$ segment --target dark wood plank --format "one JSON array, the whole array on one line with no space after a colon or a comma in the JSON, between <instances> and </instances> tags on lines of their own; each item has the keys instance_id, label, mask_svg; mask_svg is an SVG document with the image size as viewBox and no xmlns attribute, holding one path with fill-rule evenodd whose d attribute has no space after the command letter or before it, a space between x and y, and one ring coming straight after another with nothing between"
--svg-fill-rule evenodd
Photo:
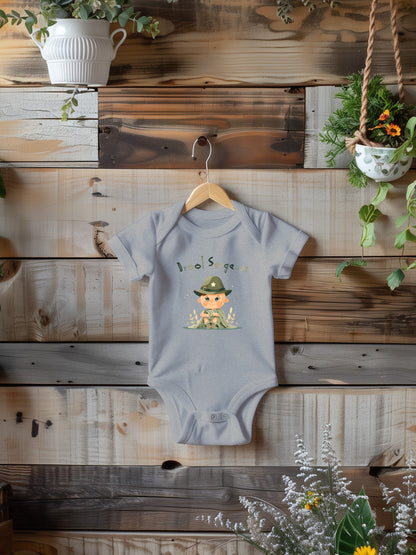
<instances>
[{"instance_id":1,"label":"dark wood plank","mask_svg":"<svg viewBox=\"0 0 416 555\"><path fill-rule=\"evenodd\" d=\"M148 286L146 281L130 283L124 270L117 260L108 259L88 260L25 260L11 279L0 284L4 291L0 316L0 341L148 341ZM341 259L304 258L298 259L290 280L272 280L272 302L276 342L381 343L414 344L416 332L416 271L409 271L402 285L392 294L386 283L387 276L400 265L400 258L371 258L367 270L353 268L345 272L341 284L333 273Z\"/></svg>"},{"instance_id":2,"label":"dark wood plank","mask_svg":"<svg viewBox=\"0 0 416 555\"><path fill-rule=\"evenodd\" d=\"M16 529L81 530L214 531L212 527L196 518L202 514L215 516L220 510L226 517L239 521L246 515L237 498L242 495L259 497L283 509L284 485L283 476L287 475L296 480L298 469L294 467L205 467L185 468L168 461L161 467L115 466L90 466L10 465L0 466L0 479L7 479L11 484L13 492L12 507ZM364 486L372 507L376 510L379 524L390 524L390 517L383 512L380 485L381 480L390 487L400 486L405 470L374 469L370 475L368 468L349 468L344 469L345 476L351 480L351 490L356 493Z\"/></svg>"},{"instance_id":3,"label":"dark wood plank","mask_svg":"<svg viewBox=\"0 0 416 555\"><path fill-rule=\"evenodd\" d=\"M219 2L208 2L201 0L182 0L173 6L167 5L166 0L153 0L146 11L160 19L162 34L155 40L143 38L130 32L127 40L120 49L111 67L110 83L126 86L183 85L189 86L222 85L330 84L335 84L351 72L360 70L364 66L367 40L369 3L361 0L344 0L340 8L333 10L321 6L311 14L302 5L293 12L295 24L285 26L276 15L276 3L262 0L223 0ZM23 26L17 28L9 26L0 31L4 47L0 51L0 85L39 83L49 82L45 63ZM397 81L392 52L388 2L382 4L377 11L376 24L377 33L373 67L375 73L383 73L390 82ZM415 11L409 0L400 0L398 22L404 76L409 82L416 77ZM0 6L5 10L26 8L36 10L38 6L37 0L2 0ZM142 5L135 0L136 7Z\"/></svg>"},{"instance_id":4,"label":"dark wood plank","mask_svg":"<svg viewBox=\"0 0 416 555\"><path fill-rule=\"evenodd\" d=\"M303 165L304 111L304 89L232 88L176 88L156 89L109 88L100 90L99 101L100 150L100 166L106 168L206 168L204 163L210 149L197 147L195 151L196 161L191 155L193 142L200 135L206 135L208 139L215 140L215 147L209 162L209 168L291 168Z\"/></svg>"},{"instance_id":5,"label":"dark wood plank","mask_svg":"<svg viewBox=\"0 0 416 555\"><path fill-rule=\"evenodd\" d=\"M51 385L55 384L94 385L143 385L147 384L148 364L148 343L82 343L3 343L0 347L0 384L7 385ZM278 379L281 385L329 385L375 385L381 383L385 385L416 385L415 363L416 345L348 344L294 343L296 344L276 344L276 363Z\"/></svg>"}]
</instances>

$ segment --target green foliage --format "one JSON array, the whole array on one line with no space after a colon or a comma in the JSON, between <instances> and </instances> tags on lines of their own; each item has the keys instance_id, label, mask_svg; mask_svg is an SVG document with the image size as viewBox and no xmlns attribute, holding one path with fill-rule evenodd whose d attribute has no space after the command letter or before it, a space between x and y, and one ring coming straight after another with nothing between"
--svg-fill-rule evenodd
<instances>
[{"instance_id":1,"label":"green foliage","mask_svg":"<svg viewBox=\"0 0 416 555\"><path fill-rule=\"evenodd\" d=\"M416 181L414 181L407 187L406 194L406 213L396 219L396 227L400 229L403 225L407 226L396 234L394 245L396 249L402 249L402 255L407 242L411 242L416 243L416 236L412 229L416 229L416 225L411 225L412 218L416 218ZM405 272L416 268L416 260L409 265L403 265L402 267L395 270L388 276L387 281L389 288L393 290L398 287L405 277Z\"/></svg>"},{"instance_id":2,"label":"green foliage","mask_svg":"<svg viewBox=\"0 0 416 555\"><path fill-rule=\"evenodd\" d=\"M368 205L363 205L359 211L359 217L361 221L362 230L361 239L360 243L362 247L370 247L375 244L375 240L374 223L381 213L380 210L375 207L373 203Z\"/></svg>"},{"instance_id":3,"label":"green foliage","mask_svg":"<svg viewBox=\"0 0 416 555\"><path fill-rule=\"evenodd\" d=\"M358 496L347 510L344 516L340 522L336 534L336 551L338 555L349 555L353 554L357 547L371 545L375 523L367 497L363 487Z\"/></svg>"},{"instance_id":4,"label":"green foliage","mask_svg":"<svg viewBox=\"0 0 416 555\"><path fill-rule=\"evenodd\" d=\"M76 18L85 20L92 19L104 19L112 23L118 22L124 28L130 20L135 31L148 34L154 38L159 34L158 21L151 17L143 14L134 8L132 0L123 0L119 2L112 0L39 0L39 11L35 13L26 9L23 15L12 9L9 14L0 9L0 28L9 23L13 25L19 25L24 22L29 33L33 32L34 26L39 24L40 16L45 24L37 30L36 37L40 40L48 36L47 28L55 24L57 18ZM178 0L167 0L169 4Z\"/></svg>"},{"instance_id":5,"label":"green foliage","mask_svg":"<svg viewBox=\"0 0 416 555\"><path fill-rule=\"evenodd\" d=\"M293 0L276 0L277 6L276 12L278 17L286 24L293 23L293 19L289 16L293 10ZM316 9L316 4L310 0L300 0L303 5L308 8L309 12L311 12ZM336 0L321 0L321 4L328 4L332 8L333 8L341 4L341 2Z\"/></svg>"},{"instance_id":6,"label":"green foliage","mask_svg":"<svg viewBox=\"0 0 416 555\"><path fill-rule=\"evenodd\" d=\"M342 280L341 275L344 269L348 267L366 267L367 265L367 261L363 259L354 259L350 260L346 260L339 264L335 272L335 276L339 278L340 283Z\"/></svg>"},{"instance_id":7,"label":"green foliage","mask_svg":"<svg viewBox=\"0 0 416 555\"><path fill-rule=\"evenodd\" d=\"M368 101L366 126L368 139L386 146L395 148L399 147L410 154L416 146L415 120L414 123L412 117L416 110L415 106L399 102L398 97L386 88L381 75L376 75L369 81L367 97ZM330 115L320 135L320 140L330 146L326 155L327 167L336 167L336 157L346 150L345 137L353 137L360 126L361 102L363 77L362 73L355 73L348 77L349 84L343 86L335 96L342 101L341 106ZM356 165L354 158L349 165L350 170L349 179L352 185L359 188L366 186L368 181ZM391 125L397 126L405 132L398 135L390 134Z\"/></svg>"},{"instance_id":8,"label":"green foliage","mask_svg":"<svg viewBox=\"0 0 416 555\"><path fill-rule=\"evenodd\" d=\"M67 121L69 117L75 110L78 105L78 101L76 96L82 92L78 88L74 88L76 89L66 91L70 95L64 102L61 108L62 113L61 117L62 121Z\"/></svg>"}]
</instances>

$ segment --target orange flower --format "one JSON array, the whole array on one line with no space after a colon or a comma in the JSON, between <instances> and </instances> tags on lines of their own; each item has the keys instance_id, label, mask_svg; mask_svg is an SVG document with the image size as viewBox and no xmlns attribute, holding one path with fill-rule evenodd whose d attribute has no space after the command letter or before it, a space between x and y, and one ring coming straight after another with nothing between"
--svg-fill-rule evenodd
<instances>
[{"instance_id":1,"label":"orange flower","mask_svg":"<svg viewBox=\"0 0 416 555\"><path fill-rule=\"evenodd\" d=\"M379 118L379 121L385 121L390 115L390 113L388 109L384 110L384 111Z\"/></svg>"},{"instance_id":2,"label":"orange flower","mask_svg":"<svg viewBox=\"0 0 416 555\"><path fill-rule=\"evenodd\" d=\"M304 507L305 507L306 510L310 510L312 509L312 505L310 503L306 503Z\"/></svg>"},{"instance_id":3,"label":"orange flower","mask_svg":"<svg viewBox=\"0 0 416 555\"><path fill-rule=\"evenodd\" d=\"M378 125L372 128L369 128L369 130L372 130L384 127L384 124L378 124Z\"/></svg>"},{"instance_id":4,"label":"orange flower","mask_svg":"<svg viewBox=\"0 0 416 555\"><path fill-rule=\"evenodd\" d=\"M401 132L401 128L397 125L393 124L390 124L386 126L386 130L387 134L393 136L393 137L400 136Z\"/></svg>"}]
</instances>

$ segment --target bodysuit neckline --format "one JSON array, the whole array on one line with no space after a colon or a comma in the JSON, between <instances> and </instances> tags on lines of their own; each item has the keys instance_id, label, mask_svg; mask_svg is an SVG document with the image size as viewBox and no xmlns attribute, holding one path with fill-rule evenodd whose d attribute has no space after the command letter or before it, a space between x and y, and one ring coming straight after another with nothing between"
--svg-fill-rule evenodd
<instances>
[{"instance_id":1,"label":"bodysuit neckline","mask_svg":"<svg viewBox=\"0 0 416 555\"><path fill-rule=\"evenodd\" d=\"M209 237L217 237L225 234L236 228L241 222L239 211L236 206L237 203L233 203L236 210L232 211L226 208L211 210L203 210L198 208L194 208L190 211L180 217L178 224L185 230L194 234L203 235Z\"/></svg>"}]
</instances>

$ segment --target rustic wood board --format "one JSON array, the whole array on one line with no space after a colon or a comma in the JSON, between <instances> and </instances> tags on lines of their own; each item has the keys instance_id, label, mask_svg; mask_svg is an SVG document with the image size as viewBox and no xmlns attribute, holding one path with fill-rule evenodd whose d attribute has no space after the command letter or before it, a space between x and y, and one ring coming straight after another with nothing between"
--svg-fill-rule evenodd
<instances>
[{"instance_id":1,"label":"rustic wood board","mask_svg":"<svg viewBox=\"0 0 416 555\"><path fill-rule=\"evenodd\" d=\"M360 70L364 66L368 34L368 21L369 5L359 0L348 0L335 10L320 7L309 15L307 8L299 7L292 12L296 23L287 26L276 17L276 3L262 0L225 0L210 2L203 0L184 0L173 6L167 5L165 0L154 0L151 4L150 13L161 20L161 36L154 41L131 34L117 54L110 71L110 84L127 85L183 85L190 86L213 85L232 85L321 84L335 84L351 72ZM3 45L0 54L0 85L16 84L48 83L46 64L24 28L9 26L1 30ZM373 59L373 68L376 73L383 73L390 82L397 80L392 51L388 3L384 2L377 11L376 24L377 33ZM409 82L416 77L415 13L408 0L399 0L398 20L402 63L405 77ZM13 8L20 11L25 7L35 11L38 5L36 0L2 0L1 8L7 11Z\"/></svg>"},{"instance_id":2,"label":"rustic wood board","mask_svg":"<svg viewBox=\"0 0 416 555\"><path fill-rule=\"evenodd\" d=\"M147 387L78 387L65 385L54 387L0 387L0 429L4 448L0 453L0 464L145 465L160 465L165 461L174 460L185 466L228 466L232 465L253 466L284 466L293 464L293 454L296 446L295 437L298 433L307 439L310 454L320 465L320 447L323 426L330 421L332 427L334 447L343 466L390 466L404 461L405 454L416 447L415 423L416 413L416 389L412 387L336 388L323 388L277 387L267 393L260 403L256 413L252 443L241 446L192 446L173 443L169 420L163 402L155 390Z\"/></svg>"},{"instance_id":3,"label":"rustic wood board","mask_svg":"<svg viewBox=\"0 0 416 555\"><path fill-rule=\"evenodd\" d=\"M148 373L148 343L84 343L3 343L0 347L0 385L46 385L63 384L86 385L146 385ZM379 383L386 385L416 385L415 363L416 345L374 345L303 343L305 344L275 344L277 376L281 385L375 385Z\"/></svg>"},{"instance_id":4,"label":"rustic wood board","mask_svg":"<svg viewBox=\"0 0 416 555\"><path fill-rule=\"evenodd\" d=\"M61 119L62 112L61 108L66 99L70 96L71 87L0 87L0 121L14 121L17 119L21 121L30 120L38 120ZM74 112L68 116L71 119L98 119L98 92L94 89L81 88L79 93L76 97L79 106L74 107Z\"/></svg>"},{"instance_id":5,"label":"rustic wood board","mask_svg":"<svg viewBox=\"0 0 416 555\"><path fill-rule=\"evenodd\" d=\"M287 506L284 501L285 487L283 476L288 476L298 484L302 484L297 467L179 467L172 469L156 467L94 466L8 465L0 466L0 479L7 479L13 488L12 510L14 515L14 526L16 530L103 530L110 531L131 530L156 531L173 530L206 532L215 531L215 527L202 520L201 515L214 517L221 511L225 519L229 518L234 522L243 522L248 516L239 501L239 496L248 496L262 499L284 510ZM377 513L377 524L391 527L391 515L384 513L380 483L386 484L390 489L401 486L405 469L369 473L369 469L346 467L342 474L351 482L350 489L355 495L364 487L372 508Z\"/></svg>"},{"instance_id":6,"label":"rustic wood board","mask_svg":"<svg viewBox=\"0 0 416 555\"><path fill-rule=\"evenodd\" d=\"M319 134L322 133L324 125L327 121L329 116L336 110L341 107L341 100L334 97L341 88L334 86L318 86L305 88L305 151L304 168L327 168L326 154L329 149L329 145L320 141ZM405 101L410 104L416 104L416 87L408 84L405 88ZM351 159L350 152L346 151L336 158L336 168L346 168ZM387 86L392 92L397 93L397 86Z\"/></svg>"},{"instance_id":7,"label":"rustic wood board","mask_svg":"<svg viewBox=\"0 0 416 555\"><path fill-rule=\"evenodd\" d=\"M15 553L13 547L13 524L11 520L9 520L4 522L0 522L0 553L4 555L12 555Z\"/></svg>"},{"instance_id":8,"label":"rustic wood board","mask_svg":"<svg viewBox=\"0 0 416 555\"><path fill-rule=\"evenodd\" d=\"M95 91L82 93L79 97L79 108L67 122L61 121L61 106L68 95L63 89L30 89L0 88L0 135L8 138L0 144L0 159L2 163L32 163L38 165L46 165L50 162L70 163L96 162L98 158L97 94Z\"/></svg>"},{"instance_id":9,"label":"rustic wood board","mask_svg":"<svg viewBox=\"0 0 416 555\"><path fill-rule=\"evenodd\" d=\"M99 154L100 168L204 168L209 152L208 147L194 149L196 161L191 155L193 142L202 134L216 143L209 161L209 168L291 168L303 166L304 116L304 88L243 88L239 89L219 88L148 88L144 89L124 88L100 89L99 104L100 149Z\"/></svg>"},{"instance_id":10,"label":"rustic wood board","mask_svg":"<svg viewBox=\"0 0 416 555\"><path fill-rule=\"evenodd\" d=\"M62 260L22 260L15 276L0 283L0 297L2 309L0 313L0 341L148 341L148 288L146 280L130 283L122 266L117 260L106 259L94 260ZM347 270L340 284L334 273L340 259L304 258L297 261L290 280L272 280L272 303L275 327L275 339L279 342L322 342L323 338L327 343L385 343L414 344L416 320L415 302L416 294L416 272L410 272L401 286L392 294L386 284L386 278L399 264L399 260L392 258L375 258L370 260L368 268Z\"/></svg>"},{"instance_id":11,"label":"rustic wood board","mask_svg":"<svg viewBox=\"0 0 416 555\"><path fill-rule=\"evenodd\" d=\"M15 555L26 555L34 552L40 555L168 555L258 555L258 550L232 535L219 533L201 534L169 533L139 533L127 532L123 533L53 532L21 532L15 532Z\"/></svg>"},{"instance_id":12,"label":"rustic wood board","mask_svg":"<svg viewBox=\"0 0 416 555\"><path fill-rule=\"evenodd\" d=\"M123 170L24 168L8 168L2 170L7 192L6 199L0 199L0 236L8 238L14 248L4 239L0 240L0 257L20 256L33 258L52 257L99 257L104 255L97 245L97 241L105 241L111 236L147 213L186 199L194 188L204 180L197 170ZM346 170L212 170L209 178L223 186L233 198L255 208L269 211L307 232L311 237L302 252L302 256L361 256L358 210L362 204L368 204L376 193L376 184L370 184L366 190L359 191L348 184ZM405 211L403 193L408 183L416 178L416 171L410 171L405 178L395 183L395 188L380 208L386 216L376 222L377 245L368 250L368 255L376 256L401 254L394 246L394 238L397 231L394 224L396 217ZM408 254L416 254L416 244L405 249ZM100 221L109 224L100 228Z\"/></svg>"}]
</instances>

